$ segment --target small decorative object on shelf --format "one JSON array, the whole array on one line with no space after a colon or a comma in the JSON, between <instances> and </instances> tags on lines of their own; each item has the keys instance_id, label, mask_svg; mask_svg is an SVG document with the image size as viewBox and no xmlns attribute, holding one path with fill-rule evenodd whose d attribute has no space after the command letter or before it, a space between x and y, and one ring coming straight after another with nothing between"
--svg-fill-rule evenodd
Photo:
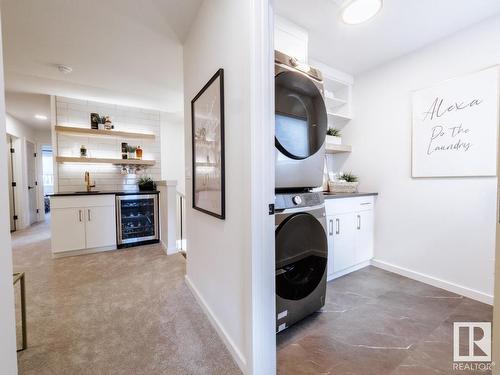
<instances>
[{"instance_id":1,"label":"small decorative object on shelf","mask_svg":"<svg viewBox=\"0 0 500 375\"><path fill-rule=\"evenodd\" d=\"M124 142L122 142L121 145L122 159L128 159L128 143Z\"/></svg>"},{"instance_id":2,"label":"small decorative object on shelf","mask_svg":"<svg viewBox=\"0 0 500 375\"><path fill-rule=\"evenodd\" d=\"M127 148L128 155L128 159L135 159L136 157L136 148L137 147L128 145Z\"/></svg>"},{"instance_id":3,"label":"small decorative object on shelf","mask_svg":"<svg viewBox=\"0 0 500 375\"><path fill-rule=\"evenodd\" d=\"M341 143L341 132L339 129L333 128L328 128L327 131L326 142L327 144L336 145L340 145Z\"/></svg>"},{"instance_id":4,"label":"small decorative object on shelf","mask_svg":"<svg viewBox=\"0 0 500 375\"><path fill-rule=\"evenodd\" d=\"M112 124L112 122L110 116L105 116L104 119L104 129L107 130L111 130L115 127Z\"/></svg>"},{"instance_id":5,"label":"small decorative object on shelf","mask_svg":"<svg viewBox=\"0 0 500 375\"><path fill-rule=\"evenodd\" d=\"M87 157L87 150L85 146L86 145L81 145L80 150L80 157Z\"/></svg>"},{"instance_id":6,"label":"small decorative object on shelf","mask_svg":"<svg viewBox=\"0 0 500 375\"><path fill-rule=\"evenodd\" d=\"M138 186L140 191L152 191L156 189L156 185L152 178L148 176L143 176L138 179Z\"/></svg>"},{"instance_id":7,"label":"small decorative object on shelf","mask_svg":"<svg viewBox=\"0 0 500 375\"><path fill-rule=\"evenodd\" d=\"M333 193L353 193L357 191L359 183L357 176L349 172L347 173L343 173L337 178L339 179L334 179L329 181L329 191Z\"/></svg>"},{"instance_id":8,"label":"small decorative object on shelf","mask_svg":"<svg viewBox=\"0 0 500 375\"><path fill-rule=\"evenodd\" d=\"M136 158L140 160L142 160L142 157L143 151L140 146L137 146L136 153Z\"/></svg>"},{"instance_id":9,"label":"small decorative object on shelf","mask_svg":"<svg viewBox=\"0 0 500 375\"><path fill-rule=\"evenodd\" d=\"M90 116L91 129L95 129L96 131L99 127L99 124L101 121L100 115L97 113L91 113Z\"/></svg>"}]
</instances>

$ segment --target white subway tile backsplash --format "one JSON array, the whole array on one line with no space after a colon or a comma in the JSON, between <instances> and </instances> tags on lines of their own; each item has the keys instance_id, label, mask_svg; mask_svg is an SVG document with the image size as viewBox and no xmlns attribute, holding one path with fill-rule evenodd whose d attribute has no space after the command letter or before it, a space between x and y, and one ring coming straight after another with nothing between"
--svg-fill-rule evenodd
<instances>
[{"instance_id":1,"label":"white subway tile backsplash","mask_svg":"<svg viewBox=\"0 0 500 375\"><path fill-rule=\"evenodd\" d=\"M85 171L90 172L98 190L137 190L136 181L139 176L144 174L149 175L156 180L160 180L161 174L160 112L157 111L63 97L56 97L57 125L90 128L90 113L95 112L103 116L110 115L116 130L140 132L155 134L155 139L126 139L95 137L93 136L85 137L77 135L57 133L58 156L80 156L80 145L86 145L88 157L121 158L121 143L126 142L132 145L140 145L143 150L143 159L156 160L156 165L140 171L137 175L121 175L121 166L102 164L60 164L58 167L60 191L69 191L82 190L86 187L83 179Z\"/></svg>"}]
</instances>

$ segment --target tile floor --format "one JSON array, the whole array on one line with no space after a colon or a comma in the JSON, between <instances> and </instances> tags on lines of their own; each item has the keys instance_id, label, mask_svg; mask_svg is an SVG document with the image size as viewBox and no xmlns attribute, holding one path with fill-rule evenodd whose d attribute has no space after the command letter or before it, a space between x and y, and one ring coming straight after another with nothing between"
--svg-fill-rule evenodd
<instances>
[{"instance_id":1,"label":"tile floor","mask_svg":"<svg viewBox=\"0 0 500 375\"><path fill-rule=\"evenodd\" d=\"M374 267L368 267L328 283L326 305L321 311L278 335L278 374L294 374L374 375L487 374L492 372L480 372L454 371L452 365L452 329L454 321L492 321L492 307L460 296Z\"/></svg>"},{"instance_id":2,"label":"tile floor","mask_svg":"<svg viewBox=\"0 0 500 375\"><path fill-rule=\"evenodd\" d=\"M103 253L56 259L51 259L50 246L50 231L47 224L38 224L27 230L18 232L13 235L14 270L26 272L27 293L28 349L19 354L19 374L54 375L96 375L217 374L242 374L191 294L184 281L185 259L179 254L167 257L159 245L153 245Z\"/></svg>"}]
</instances>

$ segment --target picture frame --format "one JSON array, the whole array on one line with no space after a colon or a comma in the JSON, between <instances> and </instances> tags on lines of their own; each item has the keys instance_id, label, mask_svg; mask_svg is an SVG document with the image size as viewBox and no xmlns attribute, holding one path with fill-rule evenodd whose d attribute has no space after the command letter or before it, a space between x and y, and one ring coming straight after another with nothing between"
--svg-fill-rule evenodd
<instances>
[{"instance_id":1,"label":"picture frame","mask_svg":"<svg viewBox=\"0 0 500 375\"><path fill-rule=\"evenodd\" d=\"M220 219L225 220L225 160L224 127L224 72L222 68L216 72L199 92L191 101L192 139L192 208Z\"/></svg>"}]
</instances>

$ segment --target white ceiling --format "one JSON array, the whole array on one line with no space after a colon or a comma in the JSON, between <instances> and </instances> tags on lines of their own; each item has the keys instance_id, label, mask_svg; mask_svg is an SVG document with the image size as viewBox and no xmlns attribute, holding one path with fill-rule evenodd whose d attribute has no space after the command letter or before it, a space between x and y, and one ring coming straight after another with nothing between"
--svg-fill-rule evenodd
<instances>
[{"instance_id":1,"label":"white ceiling","mask_svg":"<svg viewBox=\"0 0 500 375\"><path fill-rule=\"evenodd\" d=\"M274 8L276 13L294 22L309 31L309 57L323 62L333 67L351 74L357 74L415 50L462 29L500 13L500 1L496 0L384 0L384 6L377 16L364 24L356 25L346 25L340 19L340 4L344 4L342 0L274 0Z\"/></svg>"},{"instance_id":2,"label":"white ceiling","mask_svg":"<svg viewBox=\"0 0 500 375\"><path fill-rule=\"evenodd\" d=\"M36 94L13 92L7 91L5 95L6 107L8 113L25 124L37 130L46 130L50 129L50 96L42 94ZM47 120L34 119L36 114L46 116Z\"/></svg>"},{"instance_id":3,"label":"white ceiling","mask_svg":"<svg viewBox=\"0 0 500 375\"><path fill-rule=\"evenodd\" d=\"M1 0L6 84L6 90L18 92L59 95L162 110L169 112L183 111L182 43L202 0L91 0L79 1L57 0ZM56 69L57 64L70 65L73 69L72 74L62 74Z\"/></svg>"}]
</instances>

